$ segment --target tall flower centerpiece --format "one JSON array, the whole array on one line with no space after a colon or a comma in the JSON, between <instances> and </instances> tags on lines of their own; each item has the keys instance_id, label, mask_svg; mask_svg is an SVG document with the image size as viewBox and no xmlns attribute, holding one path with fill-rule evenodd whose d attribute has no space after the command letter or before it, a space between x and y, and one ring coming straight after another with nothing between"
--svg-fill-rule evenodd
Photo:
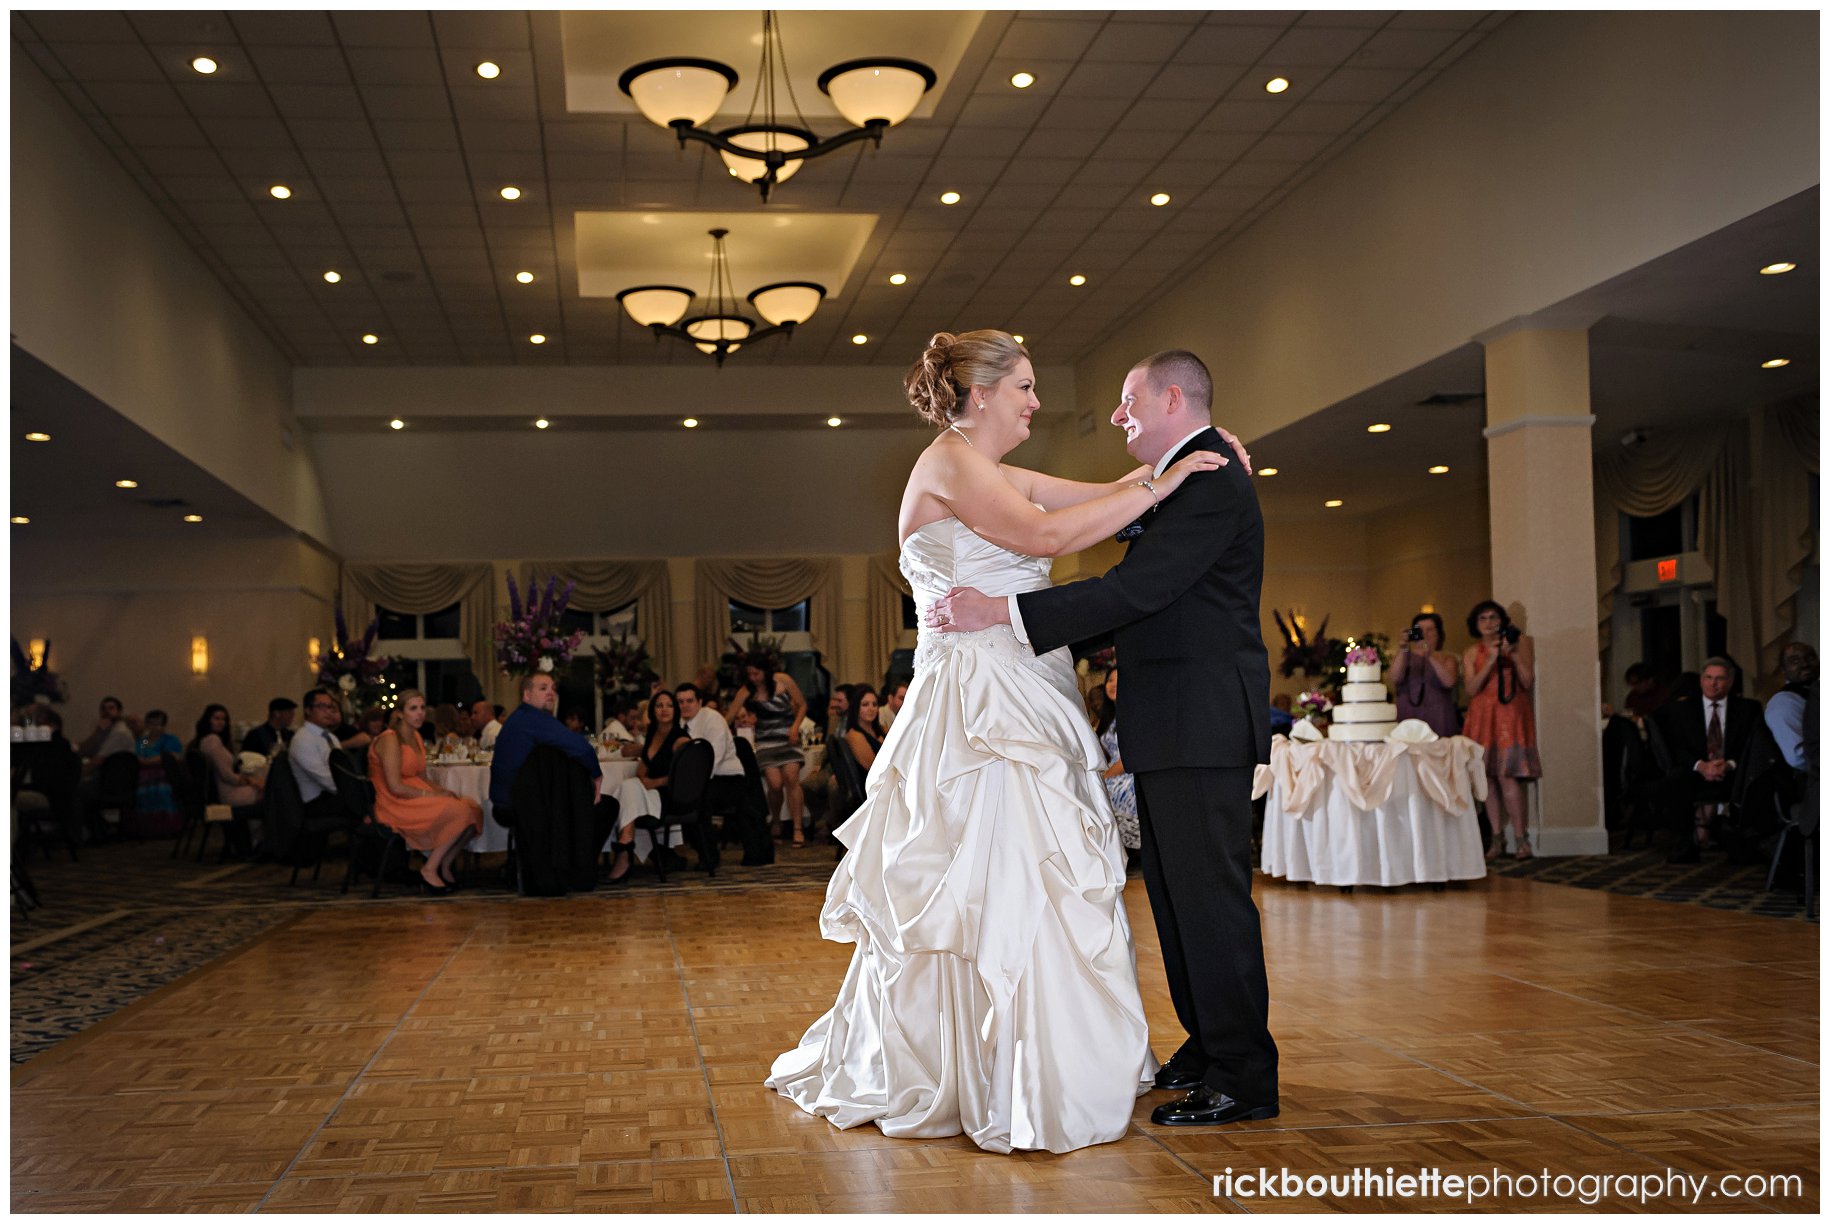
<instances>
[{"instance_id":1,"label":"tall flower centerpiece","mask_svg":"<svg viewBox=\"0 0 1830 1224\"><path fill-rule=\"evenodd\" d=\"M746 661L754 656L766 657L771 672L784 670L780 638L752 633L747 646L739 643L734 637L727 639L731 649L722 655L716 676L721 696L730 695L747 686Z\"/></svg>"},{"instance_id":2,"label":"tall flower centerpiece","mask_svg":"<svg viewBox=\"0 0 1830 1224\"><path fill-rule=\"evenodd\" d=\"M60 676L49 668L51 643L46 640L42 656L35 665L14 637L11 642L13 667L12 682L12 703L15 708L28 708L36 704L63 703L68 697L67 686Z\"/></svg>"},{"instance_id":3,"label":"tall flower centerpiece","mask_svg":"<svg viewBox=\"0 0 1830 1224\"><path fill-rule=\"evenodd\" d=\"M1302 618L1294 609L1287 618L1274 608L1273 616L1286 645L1279 667L1281 676L1289 678L1300 672L1305 676L1312 677L1327 674L1330 649L1335 640L1326 638L1328 618L1325 616L1314 638L1309 638L1306 634Z\"/></svg>"},{"instance_id":4,"label":"tall flower centerpiece","mask_svg":"<svg viewBox=\"0 0 1830 1224\"><path fill-rule=\"evenodd\" d=\"M583 641L583 632L564 633L561 619L576 586L569 581L561 591L556 576L550 577L543 592L535 598L535 586L530 584L527 603L523 606L512 574L507 581L511 615L510 620L494 625L494 635L498 665L509 675L524 675L535 672L553 673L569 665Z\"/></svg>"},{"instance_id":5,"label":"tall flower centerpiece","mask_svg":"<svg viewBox=\"0 0 1830 1224\"><path fill-rule=\"evenodd\" d=\"M631 642L625 634L603 648L593 648L598 684L608 702L623 698L641 701L646 699L658 674L652 667L650 657L641 641Z\"/></svg>"},{"instance_id":6,"label":"tall flower centerpiece","mask_svg":"<svg viewBox=\"0 0 1830 1224\"><path fill-rule=\"evenodd\" d=\"M1325 693L1317 688L1300 693L1296 700L1296 707L1302 711L1302 716L1319 729L1324 725L1323 720L1333 708L1333 700Z\"/></svg>"},{"instance_id":7,"label":"tall flower centerpiece","mask_svg":"<svg viewBox=\"0 0 1830 1224\"><path fill-rule=\"evenodd\" d=\"M335 613L333 638L330 651L320 655L316 684L338 694L348 713L353 715L371 706L387 704L384 674L391 662L388 657L370 658L370 652L379 629L379 617L373 618L360 639L351 640L344 614L340 608Z\"/></svg>"}]
</instances>

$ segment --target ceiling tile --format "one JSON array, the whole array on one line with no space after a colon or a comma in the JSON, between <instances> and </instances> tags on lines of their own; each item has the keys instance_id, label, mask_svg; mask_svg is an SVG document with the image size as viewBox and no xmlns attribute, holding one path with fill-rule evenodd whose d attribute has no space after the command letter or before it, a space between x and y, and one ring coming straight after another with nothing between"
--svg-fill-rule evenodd
<instances>
[{"instance_id":1,"label":"ceiling tile","mask_svg":"<svg viewBox=\"0 0 1830 1224\"><path fill-rule=\"evenodd\" d=\"M223 160L218 152L210 148L173 148L143 147L140 151L141 158L147 168L162 179L193 177L228 177Z\"/></svg>"},{"instance_id":2,"label":"ceiling tile","mask_svg":"<svg viewBox=\"0 0 1830 1224\"><path fill-rule=\"evenodd\" d=\"M1221 26L1205 25L1186 35L1178 44L1172 58L1175 64L1241 67L1257 63L1277 41L1282 29L1276 26Z\"/></svg>"},{"instance_id":3,"label":"ceiling tile","mask_svg":"<svg viewBox=\"0 0 1830 1224\"><path fill-rule=\"evenodd\" d=\"M236 11L230 18L233 28L244 43L298 46L335 46L337 39L327 13L277 10Z\"/></svg>"},{"instance_id":4,"label":"ceiling tile","mask_svg":"<svg viewBox=\"0 0 1830 1224\"><path fill-rule=\"evenodd\" d=\"M1348 131L1369 109L1364 103L1349 102L1308 101L1297 106L1277 126L1277 132L1300 132L1333 134Z\"/></svg>"},{"instance_id":5,"label":"ceiling tile","mask_svg":"<svg viewBox=\"0 0 1830 1224\"><path fill-rule=\"evenodd\" d=\"M290 121L301 119L366 120L367 116L360 97L347 86L321 85L276 84L271 87L272 100L282 117Z\"/></svg>"},{"instance_id":6,"label":"ceiling tile","mask_svg":"<svg viewBox=\"0 0 1830 1224\"><path fill-rule=\"evenodd\" d=\"M474 120L516 120L531 123L538 118L538 100L536 91L531 84L519 87L499 84L488 89L463 87L453 90L451 96L453 108L460 121L467 124Z\"/></svg>"},{"instance_id":7,"label":"ceiling tile","mask_svg":"<svg viewBox=\"0 0 1830 1224\"><path fill-rule=\"evenodd\" d=\"M188 116L184 102L169 84L88 83L82 89L93 105L105 114L142 117Z\"/></svg>"},{"instance_id":8,"label":"ceiling tile","mask_svg":"<svg viewBox=\"0 0 1830 1224\"><path fill-rule=\"evenodd\" d=\"M1271 161L1302 162L1317 155L1335 140L1334 134L1306 133L1280 130L1263 137L1252 151L1251 157Z\"/></svg>"},{"instance_id":9,"label":"ceiling tile","mask_svg":"<svg viewBox=\"0 0 1830 1224\"><path fill-rule=\"evenodd\" d=\"M1381 101L1410 80L1415 73L1409 69L1345 67L1337 70L1315 85L1309 95L1309 101L1371 104Z\"/></svg>"},{"instance_id":10,"label":"ceiling tile","mask_svg":"<svg viewBox=\"0 0 1830 1224\"><path fill-rule=\"evenodd\" d=\"M194 201L223 201L245 199L246 195L239 182L225 172L205 177L161 176L160 185L170 198L182 204L187 204Z\"/></svg>"},{"instance_id":11,"label":"ceiling tile","mask_svg":"<svg viewBox=\"0 0 1830 1224\"><path fill-rule=\"evenodd\" d=\"M1383 30L1374 34L1352 58L1352 65L1369 67L1421 68L1427 66L1461 37L1460 32L1439 30Z\"/></svg>"},{"instance_id":12,"label":"ceiling tile","mask_svg":"<svg viewBox=\"0 0 1830 1224\"><path fill-rule=\"evenodd\" d=\"M90 81L131 82L164 81L167 75L150 52L138 42L130 44L114 43L64 43L57 46L56 57L71 76Z\"/></svg>"},{"instance_id":13,"label":"ceiling tile","mask_svg":"<svg viewBox=\"0 0 1830 1224\"><path fill-rule=\"evenodd\" d=\"M335 46L280 46L256 45L248 48L251 63L258 71L260 79L270 86L291 85L348 88L350 77L343 50ZM214 84L219 82L200 82L199 84Z\"/></svg>"},{"instance_id":14,"label":"ceiling tile","mask_svg":"<svg viewBox=\"0 0 1830 1224\"><path fill-rule=\"evenodd\" d=\"M298 146L309 152L315 150L372 150L376 148L374 131L365 120L304 119L287 116L287 126Z\"/></svg>"},{"instance_id":15,"label":"ceiling tile","mask_svg":"<svg viewBox=\"0 0 1830 1224\"><path fill-rule=\"evenodd\" d=\"M1097 61L1116 61L1140 63L1159 63L1173 55L1187 36L1196 28L1196 20L1186 19L1180 23L1114 23L1103 27L1087 49L1084 58Z\"/></svg>"},{"instance_id":16,"label":"ceiling tile","mask_svg":"<svg viewBox=\"0 0 1830 1224\"><path fill-rule=\"evenodd\" d=\"M1025 91L1008 90L1002 93L976 94L969 97L959 114L958 123L967 128L1004 128L1019 133L1033 126L1052 100L1046 95L1032 95Z\"/></svg>"},{"instance_id":17,"label":"ceiling tile","mask_svg":"<svg viewBox=\"0 0 1830 1224\"><path fill-rule=\"evenodd\" d=\"M1109 129L1124 109L1123 104L1115 104L1111 99L1091 99L1060 95L1051 103L1037 125L1045 129ZM1155 27L1140 26L1141 30Z\"/></svg>"},{"instance_id":18,"label":"ceiling tile","mask_svg":"<svg viewBox=\"0 0 1830 1224\"><path fill-rule=\"evenodd\" d=\"M1022 59L1027 57L1071 61L1079 58L1098 34L1101 27L1097 20L1073 19L1067 15L1020 14L1006 32L998 47L998 56L1002 59Z\"/></svg>"},{"instance_id":19,"label":"ceiling tile","mask_svg":"<svg viewBox=\"0 0 1830 1224\"><path fill-rule=\"evenodd\" d=\"M1108 130L1104 125L1097 128L1076 130L1056 129L1034 132L1027 136L1019 149L1019 155L1091 157L1107 137Z\"/></svg>"},{"instance_id":20,"label":"ceiling tile","mask_svg":"<svg viewBox=\"0 0 1830 1224\"><path fill-rule=\"evenodd\" d=\"M373 120L375 131L385 151L458 150L462 147L455 124L447 117L431 119L404 119L376 114Z\"/></svg>"},{"instance_id":21,"label":"ceiling tile","mask_svg":"<svg viewBox=\"0 0 1830 1224\"><path fill-rule=\"evenodd\" d=\"M141 37L124 14L95 11L47 11L15 12L15 18L25 20L36 35L47 42L60 43L138 43Z\"/></svg>"},{"instance_id":22,"label":"ceiling tile","mask_svg":"<svg viewBox=\"0 0 1830 1224\"><path fill-rule=\"evenodd\" d=\"M1479 11L1422 10L1398 12L1389 24L1391 29L1448 29L1460 31L1472 28L1489 14Z\"/></svg>"},{"instance_id":23,"label":"ceiling tile","mask_svg":"<svg viewBox=\"0 0 1830 1224\"><path fill-rule=\"evenodd\" d=\"M1337 66L1344 62L1367 41L1367 31L1350 28L1294 28L1285 32L1263 57L1265 65L1278 70Z\"/></svg>"},{"instance_id":24,"label":"ceiling tile","mask_svg":"<svg viewBox=\"0 0 1830 1224\"><path fill-rule=\"evenodd\" d=\"M446 47L475 49L494 53L490 58L497 58L511 50L526 48L531 45L530 14L518 11L439 11L432 15L439 43Z\"/></svg>"},{"instance_id":25,"label":"ceiling tile","mask_svg":"<svg viewBox=\"0 0 1830 1224\"><path fill-rule=\"evenodd\" d=\"M387 115L391 120L410 119L449 119L451 112L447 92L442 84L433 86L417 85L370 85L361 87L362 99L370 114L376 116Z\"/></svg>"},{"instance_id":26,"label":"ceiling tile","mask_svg":"<svg viewBox=\"0 0 1830 1224\"><path fill-rule=\"evenodd\" d=\"M406 47L435 45L429 13L405 11L371 12L336 12L331 16L341 42L351 47Z\"/></svg>"},{"instance_id":27,"label":"ceiling tile","mask_svg":"<svg viewBox=\"0 0 1830 1224\"><path fill-rule=\"evenodd\" d=\"M1385 25L1397 14L1392 11L1335 9L1306 11L1298 18L1297 25L1304 27L1342 27L1368 29L1376 29Z\"/></svg>"},{"instance_id":28,"label":"ceiling tile","mask_svg":"<svg viewBox=\"0 0 1830 1224\"><path fill-rule=\"evenodd\" d=\"M1196 126L1197 131L1261 133L1267 131L1293 108L1284 103L1273 101L1225 101L1214 108Z\"/></svg>"},{"instance_id":29,"label":"ceiling tile","mask_svg":"<svg viewBox=\"0 0 1830 1224\"><path fill-rule=\"evenodd\" d=\"M365 86L445 86L446 76L442 60L436 48L429 43L424 45L352 46L345 50L350 72L356 82Z\"/></svg>"}]
</instances>

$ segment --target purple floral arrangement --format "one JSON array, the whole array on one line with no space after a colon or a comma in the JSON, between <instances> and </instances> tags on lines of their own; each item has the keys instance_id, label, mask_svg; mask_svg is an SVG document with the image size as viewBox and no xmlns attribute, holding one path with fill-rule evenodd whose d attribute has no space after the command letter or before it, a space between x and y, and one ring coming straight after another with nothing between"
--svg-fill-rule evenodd
<instances>
[{"instance_id":1,"label":"purple floral arrangement","mask_svg":"<svg viewBox=\"0 0 1830 1224\"><path fill-rule=\"evenodd\" d=\"M1296 706L1303 711L1305 717L1313 719L1331 712L1334 702L1320 689L1304 691L1296 699Z\"/></svg>"},{"instance_id":2,"label":"purple floral arrangement","mask_svg":"<svg viewBox=\"0 0 1830 1224\"><path fill-rule=\"evenodd\" d=\"M607 698L628 696L641 701L648 697L653 681L658 678L645 647L639 642L631 642L626 635L612 642L607 648L592 648L596 659L598 684Z\"/></svg>"},{"instance_id":3,"label":"purple floral arrangement","mask_svg":"<svg viewBox=\"0 0 1830 1224\"><path fill-rule=\"evenodd\" d=\"M493 627L498 665L509 675L519 675L537 671L551 673L569 664L584 640L582 631L566 634L561 628L561 619L575 588L575 583L568 582L560 591L556 575L550 577L543 592L536 599L534 585L529 586L527 605L523 606L512 574L507 580L511 618Z\"/></svg>"},{"instance_id":4,"label":"purple floral arrangement","mask_svg":"<svg viewBox=\"0 0 1830 1224\"><path fill-rule=\"evenodd\" d=\"M334 630L331 650L320 655L316 684L322 687L340 689L345 692L376 686L391 661L388 657L370 658L369 653L378 632L379 618L372 619L361 638L351 641L344 614L339 608L335 613Z\"/></svg>"},{"instance_id":5,"label":"purple floral arrangement","mask_svg":"<svg viewBox=\"0 0 1830 1224\"><path fill-rule=\"evenodd\" d=\"M37 667L33 667L29 658L17 640L12 638L13 675L12 680L12 704L17 707L33 704L41 698L52 703L63 703L68 697L67 686L60 676L48 668L52 644L46 640L43 657Z\"/></svg>"},{"instance_id":6,"label":"purple floral arrangement","mask_svg":"<svg viewBox=\"0 0 1830 1224\"><path fill-rule=\"evenodd\" d=\"M1370 644L1357 646L1346 653L1344 657L1344 665L1348 666L1366 664L1378 664L1382 666L1384 661L1378 648Z\"/></svg>"}]
</instances>

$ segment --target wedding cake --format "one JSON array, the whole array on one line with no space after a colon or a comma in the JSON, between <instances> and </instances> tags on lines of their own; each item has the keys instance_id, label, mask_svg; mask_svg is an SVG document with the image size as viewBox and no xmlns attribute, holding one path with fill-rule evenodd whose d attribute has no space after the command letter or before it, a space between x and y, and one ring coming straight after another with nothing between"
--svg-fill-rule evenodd
<instances>
[{"instance_id":1,"label":"wedding cake","mask_svg":"<svg viewBox=\"0 0 1830 1224\"><path fill-rule=\"evenodd\" d=\"M1397 711L1394 703L1388 700L1388 692L1381 679L1382 667L1375 650L1365 646L1348 655L1346 683L1341 686L1340 698L1332 711L1329 738L1336 741L1365 742L1383 741L1396 727Z\"/></svg>"}]
</instances>

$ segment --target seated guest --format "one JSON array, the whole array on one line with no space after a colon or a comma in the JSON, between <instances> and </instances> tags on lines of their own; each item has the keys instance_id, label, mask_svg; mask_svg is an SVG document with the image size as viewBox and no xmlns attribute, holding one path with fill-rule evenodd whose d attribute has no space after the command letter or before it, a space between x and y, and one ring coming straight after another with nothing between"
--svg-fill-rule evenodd
<instances>
[{"instance_id":1,"label":"seated guest","mask_svg":"<svg viewBox=\"0 0 1830 1224\"><path fill-rule=\"evenodd\" d=\"M214 802L237 808L248 808L259 804L263 796L265 777L246 775L239 770L236 758L231 755L226 745L231 725L229 713L224 705L212 703L205 710L195 726L194 738L188 748L203 757L215 786ZM249 830L241 820L235 820L226 831L230 846L236 853L246 855L251 850ZM208 803L213 800L206 794L203 802Z\"/></svg>"},{"instance_id":2,"label":"seated guest","mask_svg":"<svg viewBox=\"0 0 1830 1224\"><path fill-rule=\"evenodd\" d=\"M1624 677L1629 690L1623 704L1626 715L1638 724L1651 716L1664 704L1664 694L1660 691L1653 668L1644 663L1635 663L1628 668Z\"/></svg>"},{"instance_id":3,"label":"seated guest","mask_svg":"<svg viewBox=\"0 0 1830 1224\"><path fill-rule=\"evenodd\" d=\"M243 738L240 750L244 752L254 752L266 757L274 757L279 747L289 743L292 736L292 725L297 703L286 697L275 697L269 704L267 721L251 729Z\"/></svg>"},{"instance_id":4,"label":"seated guest","mask_svg":"<svg viewBox=\"0 0 1830 1224\"><path fill-rule=\"evenodd\" d=\"M858 685L853 691L853 704L847 719L845 741L861 772L867 775L881 747L886 733L879 719L879 701L876 693L869 685Z\"/></svg>"},{"instance_id":5,"label":"seated guest","mask_svg":"<svg viewBox=\"0 0 1830 1224\"><path fill-rule=\"evenodd\" d=\"M637 817L658 817L662 810L662 800L676 749L693 738L678 719L678 706L673 695L662 689L650 698L647 709L647 730L636 777L622 781L616 794L618 809L613 861L608 878L614 881L624 878L630 869L632 860L647 861L651 839L647 831L635 828ZM676 847L684 840L681 828L672 829L669 842Z\"/></svg>"},{"instance_id":6,"label":"seated guest","mask_svg":"<svg viewBox=\"0 0 1830 1224\"><path fill-rule=\"evenodd\" d=\"M353 751L360 750L366 751L387 728L389 719L389 711L380 707L370 707L361 714L356 728L349 734L339 738L340 748Z\"/></svg>"},{"instance_id":7,"label":"seated guest","mask_svg":"<svg viewBox=\"0 0 1830 1224\"><path fill-rule=\"evenodd\" d=\"M425 779L426 754L421 733L426 717L425 696L414 689L401 693L388 729L375 740L369 751L369 776L376 790L374 820L399 833L410 847L426 855L420 873L424 890L432 896L448 895L456 881L452 860L458 850L481 830L482 814L481 805Z\"/></svg>"},{"instance_id":8,"label":"seated guest","mask_svg":"<svg viewBox=\"0 0 1830 1224\"><path fill-rule=\"evenodd\" d=\"M288 751L290 764L303 806L301 827L307 831L333 828L342 820L342 809L331 768L331 754L340 747L333 730L341 721L340 705L330 691L320 688L306 692L303 702L305 725L293 738Z\"/></svg>"},{"instance_id":9,"label":"seated guest","mask_svg":"<svg viewBox=\"0 0 1830 1224\"><path fill-rule=\"evenodd\" d=\"M1396 698L1397 715L1400 720L1417 719L1423 721L1440 736L1451 737L1460 734L1461 724L1453 692L1459 679L1459 662L1454 654L1444 650L1445 628L1440 615L1430 612L1417 614L1394 657L1389 675Z\"/></svg>"},{"instance_id":10,"label":"seated guest","mask_svg":"<svg viewBox=\"0 0 1830 1224\"><path fill-rule=\"evenodd\" d=\"M1676 844L1669 859L1676 863L1700 862L1700 851L1714 845L1713 835L1728 806L1737 796L1735 773L1747 761L1756 730L1764 728L1759 702L1728 695L1734 679L1733 665L1720 657L1707 660L1699 679L1701 694L1697 701L1677 701L1664 706L1653 719L1665 751L1667 772L1662 790L1668 824Z\"/></svg>"},{"instance_id":11,"label":"seated guest","mask_svg":"<svg viewBox=\"0 0 1830 1224\"><path fill-rule=\"evenodd\" d=\"M482 749L492 749L501 729L501 722L493 705L485 700L479 700L472 705L470 714L472 727Z\"/></svg>"},{"instance_id":12,"label":"seated guest","mask_svg":"<svg viewBox=\"0 0 1830 1224\"><path fill-rule=\"evenodd\" d=\"M745 811L743 790L745 777L741 760L737 754L733 734L723 714L706 703L705 696L694 683L676 686L675 695L681 721L693 738L707 740L712 746L714 759L709 800L709 811L725 814L727 819L740 819ZM751 829L743 827L745 859L761 861L768 858L770 850L767 827Z\"/></svg>"},{"instance_id":13,"label":"seated guest","mask_svg":"<svg viewBox=\"0 0 1830 1224\"><path fill-rule=\"evenodd\" d=\"M565 729L576 735L582 736L588 739L590 735L588 724L582 712L574 707L564 711L561 715L561 722Z\"/></svg>"},{"instance_id":14,"label":"seated guest","mask_svg":"<svg viewBox=\"0 0 1830 1224\"><path fill-rule=\"evenodd\" d=\"M1135 779L1125 768L1118 748L1118 668L1109 669L1102 689L1098 690L1105 699L1094 728L1107 758L1107 766L1101 776L1113 809L1122 847L1127 851L1127 864L1141 853L1141 833Z\"/></svg>"},{"instance_id":15,"label":"seated guest","mask_svg":"<svg viewBox=\"0 0 1830 1224\"><path fill-rule=\"evenodd\" d=\"M535 672L523 678L521 686L521 704L508 716L495 740L490 775L490 799L496 812L512 813L515 777L537 747L550 746L578 763L592 782L592 801L598 806L593 818L601 825L591 843L594 854L611 836L612 818L602 800L602 771L594 746L579 733L567 729L554 715L560 697L552 674ZM518 813L502 823L521 819Z\"/></svg>"},{"instance_id":16,"label":"seated guest","mask_svg":"<svg viewBox=\"0 0 1830 1224\"><path fill-rule=\"evenodd\" d=\"M1280 693L1272 698L1269 716L1270 731L1274 735L1288 735L1294 726L1294 717L1292 708L1293 700L1290 694Z\"/></svg>"},{"instance_id":17,"label":"seated guest","mask_svg":"<svg viewBox=\"0 0 1830 1224\"><path fill-rule=\"evenodd\" d=\"M893 725L894 719L904 704L909 686L908 681L899 681L889 687L888 694L884 701L879 715L881 723L886 730Z\"/></svg>"},{"instance_id":18,"label":"seated guest","mask_svg":"<svg viewBox=\"0 0 1830 1224\"><path fill-rule=\"evenodd\" d=\"M1817 746L1807 729L1816 702L1819 665L1817 652L1807 643L1794 642L1786 645L1781 652L1781 666L1786 685L1768 701L1764 714L1766 725L1787 765L1797 773L1808 774L1812 768L1810 756L1815 753Z\"/></svg>"},{"instance_id":19,"label":"seated guest","mask_svg":"<svg viewBox=\"0 0 1830 1224\"><path fill-rule=\"evenodd\" d=\"M816 729L814 735L816 741L829 744L843 739L847 729L851 707L850 686L836 685L827 703L824 726ZM823 810L831 811L831 801L836 791L836 780L829 754L823 757L818 768L804 772L802 782L803 792L807 799ZM808 742L805 731L802 740Z\"/></svg>"},{"instance_id":20,"label":"seated guest","mask_svg":"<svg viewBox=\"0 0 1830 1224\"><path fill-rule=\"evenodd\" d=\"M610 719L605 728L605 738L619 746L622 757L631 758L640 756L643 745L643 733L642 704L636 698L625 695L614 699L608 708Z\"/></svg>"},{"instance_id":21,"label":"seated guest","mask_svg":"<svg viewBox=\"0 0 1830 1224\"><path fill-rule=\"evenodd\" d=\"M114 697L105 697L100 704L98 721L94 729L75 749L83 759L85 771L92 771L103 761L116 753L135 753L135 737L130 720L124 717L122 701Z\"/></svg>"},{"instance_id":22,"label":"seated guest","mask_svg":"<svg viewBox=\"0 0 1830 1224\"><path fill-rule=\"evenodd\" d=\"M454 744L460 739L459 712L453 703L440 703L431 710L431 721L434 728L437 741L443 744Z\"/></svg>"},{"instance_id":23,"label":"seated guest","mask_svg":"<svg viewBox=\"0 0 1830 1224\"><path fill-rule=\"evenodd\" d=\"M140 768L132 817L135 833L142 837L176 835L182 824L182 816L168 780L165 757L179 757L184 750L182 740L167 731L167 714L162 710L150 710L144 717L143 730L134 747Z\"/></svg>"}]
</instances>

